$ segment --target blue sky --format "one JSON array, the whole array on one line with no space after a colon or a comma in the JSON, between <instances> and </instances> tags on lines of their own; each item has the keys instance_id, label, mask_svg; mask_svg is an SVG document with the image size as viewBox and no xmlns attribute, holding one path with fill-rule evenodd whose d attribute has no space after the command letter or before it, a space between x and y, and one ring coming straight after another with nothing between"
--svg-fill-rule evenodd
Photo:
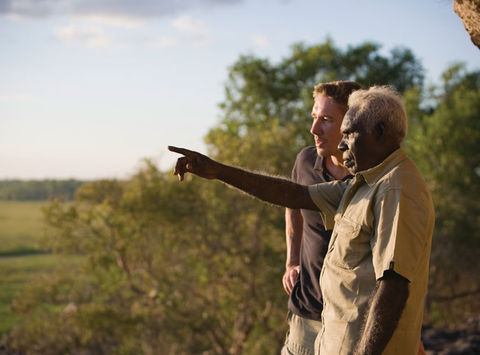
<instances>
[{"instance_id":1,"label":"blue sky","mask_svg":"<svg viewBox=\"0 0 480 355\"><path fill-rule=\"evenodd\" d=\"M427 83L438 82L441 72L455 61L465 62L469 70L480 69L480 52L471 42L460 19L454 12L452 0L404 0L400 1L356 0L168 0L0 0L0 178L70 178L91 179L109 177L124 178L135 172L142 158L151 158L164 170L171 168L176 156L165 149L170 144L205 151L203 137L219 120L218 104L224 97L223 90L229 68L241 54L253 54L275 62L289 53L290 46L298 41L313 44L323 42L329 35L340 48L370 40L380 43L386 53L396 45L411 48L427 70Z\"/></svg>"}]
</instances>

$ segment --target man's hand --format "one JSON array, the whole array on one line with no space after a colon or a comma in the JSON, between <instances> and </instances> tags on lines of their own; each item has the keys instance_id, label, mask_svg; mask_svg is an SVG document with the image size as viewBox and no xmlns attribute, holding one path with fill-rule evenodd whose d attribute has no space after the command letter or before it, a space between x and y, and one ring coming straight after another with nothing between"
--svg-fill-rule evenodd
<instances>
[{"instance_id":1,"label":"man's hand","mask_svg":"<svg viewBox=\"0 0 480 355\"><path fill-rule=\"evenodd\" d=\"M174 171L174 175L178 175L179 181L183 181L185 173L189 172L199 176L203 178L210 179L215 179L216 177L217 168L219 164L213 160L206 156L194 151L192 151L182 148L171 146L167 146L170 151L178 153L184 155L184 156L178 159Z\"/></svg>"},{"instance_id":2,"label":"man's hand","mask_svg":"<svg viewBox=\"0 0 480 355\"><path fill-rule=\"evenodd\" d=\"M300 265L295 265L297 266L288 266L283 276L283 285L285 290L288 295L290 295L298 277L300 269Z\"/></svg>"}]
</instances>

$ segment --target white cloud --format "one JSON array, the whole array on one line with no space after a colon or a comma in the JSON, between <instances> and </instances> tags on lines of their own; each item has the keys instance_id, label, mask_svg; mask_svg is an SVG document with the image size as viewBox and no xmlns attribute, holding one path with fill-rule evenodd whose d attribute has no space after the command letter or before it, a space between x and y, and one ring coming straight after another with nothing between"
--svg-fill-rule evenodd
<instances>
[{"instance_id":1,"label":"white cloud","mask_svg":"<svg viewBox=\"0 0 480 355\"><path fill-rule=\"evenodd\" d=\"M173 20L172 23L173 27L187 34L183 38L183 42L190 43L196 45L203 45L212 42L212 37L210 32L206 25L203 22L192 19L190 15L182 15Z\"/></svg>"},{"instance_id":2,"label":"white cloud","mask_svg":"<svg viewBox=\"0 0 480 355\"><path fill-rule=\"evenodd\" d=\"M252 35L252 41L254 45L255 46L261 48L268 48L270 44L268 40L265 36L258 35L254 35L253 37Z\"/></svg>"},{"instance_id":3,"label":"white cloud","mask_svg":"<svg viewBox=\"0 0 480 355\"><path fill-rule=\"evenodd\" d=\"M219 6L231 5L243 2L245 0L139 0L37 0L0 0L0 14L9 15L17 15L25 17L44 17L57 14L70 15L90 16L92 15L110 17L146 18L168 16L174 15L188 10L192 8L212 7Z\"/></svg>"},{"instance_id":4,"label":"white cloud","mask_svg":"<svg viewBox=\"0 0 480 355\"><path fill-rule=\"evenodd\" d=\"M66 43L79 43L91 47L103 48L110 47L114 44L113 40L108 36L104 30L98 27L91 27L74 25L73 24L62 28L55 29L55 34L57 38Z\"/></svg>"},{"instance_id":5,"label":"white cloud","mask_svg":"<svg viewBox=\"0 0 480 355\"><path fill-rule=\"evenodd\" d=\"M186 32L207 32L207 30L205 24L200 21L196 21L191 18L192 17L188 15L184 15L178 17L172 21L173 26L176 28Z\"/></svg>"},{"instance_id":6,"label":"white cloud","mask_svg":"<svg viewBox=\"0 0 480 355\"><path fill-rule=\"evenodd\" d=\"M161 37L153 39L147 42L147 46L154 48L168 48L176 46L178 43L178 39L168 36L161 36Z\"/></svg>"},{"instance_id":7,"label":"white cloud","mask_svg":"<svg viewBox=\"0 0 480 355\"><path fill-rule=\"evenodd\" d=\"M156 35L142 29L133 34L129 32L122 32L122 29L130 30L129 21L123 21L112 23L102 17L77 18L68 25L54 30L54 36L63 43L73 43L95 48L123 48L131 46L145 46L151 48L171 48L180 45L187 45L200 46L211 42L212 38L211 34L207 27L203 22L192 19L190 16L179 16L171 22L171 26L178 31L175 33L164 33ZM131 26L142 25L142 22L133 22ZM114 28L111 26L119 26L122 28Z\"/></svg>"},{"instance_id":8,"label":"white cloud","mask_svg":"<svg viewBox=\"0 0 480 355\"><path fill-rule=\"evenodd\" d=\"M59 12L63 12L65 3L53 0L0 0L0 14L11 15L21 17L43 17Z\"/></svg>"},{"instance_id":9,"label":"white cloud","mask_svg":"<svg viewBox=\"0 0 480 355\"><path fill-rule=\"evenodd\" d=\"M89 15L81 18L88 22L115 27L131 29L135 29L140 27L144 25L146 21L140 18L135 18L124 16L115 16L93 15Z\"/></svg>"}]
</instances>

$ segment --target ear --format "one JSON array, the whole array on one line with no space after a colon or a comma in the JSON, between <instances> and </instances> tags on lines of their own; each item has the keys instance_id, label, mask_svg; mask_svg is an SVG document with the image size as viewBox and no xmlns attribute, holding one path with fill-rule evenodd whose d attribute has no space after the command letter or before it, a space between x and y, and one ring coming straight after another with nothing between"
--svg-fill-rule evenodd
<instances>
[{"instance_id":1,"label":"ear","mask_svg":"<svg viewBox=\"0 0 480 355\"><path fill-rule=\"evenodd\" d=\"M375 132L378 140L380 140L385 137L386 132L386 128L383 122L379 122L375 127Z\"/></svg>"}]
</instances>

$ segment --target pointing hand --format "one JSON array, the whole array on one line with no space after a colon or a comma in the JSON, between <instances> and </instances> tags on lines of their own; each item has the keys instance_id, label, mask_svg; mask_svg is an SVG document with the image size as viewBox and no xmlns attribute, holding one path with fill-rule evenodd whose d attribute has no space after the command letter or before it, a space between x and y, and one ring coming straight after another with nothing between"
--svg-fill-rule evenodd
<instances>
[{"instance_id":1,"label":"pointing hand","mask_svg":"<svg viewBox=\"0 0 480 355\"><path fill-rule=\"evenodd\" d=\"M200 153L183 148L176 147L172 146L168 146L168 149L173 152L178 153L183 155L183 157L178 158L174 171L174 175L178 175L179 181L184 181L184 176L186 172L189 172L204 178L209 179L215 179L216 177L217 169L219 164L208 157Z\"/></svg>"}]
</instances>

